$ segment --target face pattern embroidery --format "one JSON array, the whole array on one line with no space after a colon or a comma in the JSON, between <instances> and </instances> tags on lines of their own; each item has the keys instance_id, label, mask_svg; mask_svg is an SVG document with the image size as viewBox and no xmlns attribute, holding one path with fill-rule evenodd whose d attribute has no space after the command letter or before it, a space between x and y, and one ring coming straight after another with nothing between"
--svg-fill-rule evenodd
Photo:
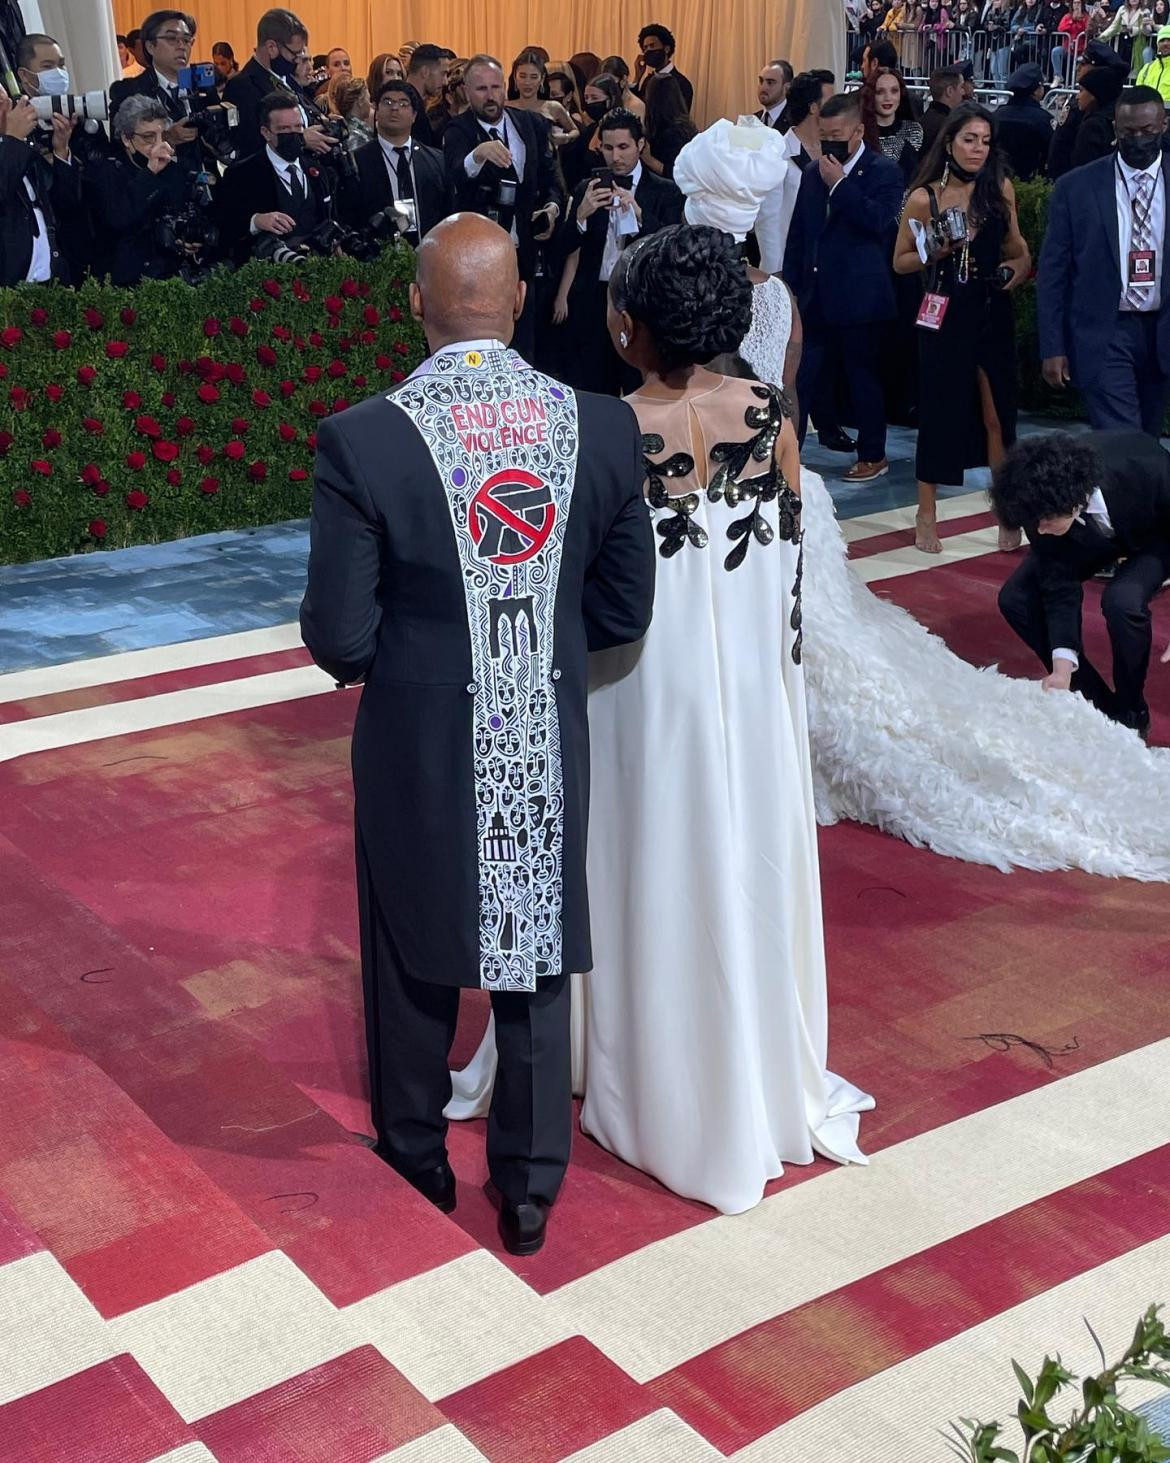
<instances>
[{"instance_id":1,"label":"face pattern embroidery","mask_svg":"<svg viewBox=\"0 0 1170 1463\"><path fill-rule=\"evenodd\" d=\"M489 990L533 992L539 979L562 973L563 778L554 668L554 614L561 559L575 476L578 445L577 409L574 394L531 369L512 351L439 352L389 398L412 419L429 450L445 491L462 571L472 654L473 754L479 862L480 984Z\"/></svg>"}]
</instances>

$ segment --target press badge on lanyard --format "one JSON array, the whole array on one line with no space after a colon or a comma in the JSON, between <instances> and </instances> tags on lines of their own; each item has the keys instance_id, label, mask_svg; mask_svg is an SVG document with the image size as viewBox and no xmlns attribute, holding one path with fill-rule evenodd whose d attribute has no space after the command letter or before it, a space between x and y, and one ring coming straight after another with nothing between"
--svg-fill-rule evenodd
<instances>
[{"instance_id":1,"label":"press badge on lanyard","mask_svg":"<svg viewBox=\"0 0 1170 1463\"><path fill-rule=\"evenodd\" d=\"M940 293L928 292L925 293L916 318L916 325L920 328L936 331L941 330L949 302L949 297Z\"/></svg>"},{"instance_id":2,"label":"press badge on lanyard","mask_svg":"<svg viewBox=\"0 0 1170 1463\"><path fill-rule=\"evenodd\" d=\"M1151 249L1147 250L1138 250L1130 249L1128 256L1128 279L1127 283L1129 288L1153 288L1156 281L1156 251Z\"/></svg>"}]
</instances>

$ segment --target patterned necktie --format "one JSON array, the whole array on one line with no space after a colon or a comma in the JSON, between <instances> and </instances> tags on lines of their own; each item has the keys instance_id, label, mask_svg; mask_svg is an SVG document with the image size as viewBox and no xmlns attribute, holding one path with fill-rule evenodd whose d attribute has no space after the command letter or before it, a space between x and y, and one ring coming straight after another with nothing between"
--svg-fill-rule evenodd
<instances>
[{"instance_id":1,"label":"patterned necktie","mask_svg":"<svg viewBox=\"0 0 1170 1463\"><path fill-rule=\"evenodd\" d=\"M1132 218L1131 250L1149 250L1152 246L1150 223L1155 179L1147 172L1141 172L1135 179L1136 192L1131 194ZM1132 310L1141 310L1149 306L1152 300L1152 289L1148 286L1142 287L1127 283L1125 302ZM1126 264L1128 278L1128 260Z\"/></svg>"}]
</instances>

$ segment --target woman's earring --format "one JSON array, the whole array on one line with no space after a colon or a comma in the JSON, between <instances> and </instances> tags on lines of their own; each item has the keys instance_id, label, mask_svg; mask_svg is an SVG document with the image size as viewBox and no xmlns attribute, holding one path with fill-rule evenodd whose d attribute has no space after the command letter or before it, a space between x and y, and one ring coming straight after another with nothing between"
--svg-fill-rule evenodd
<instances>
[{"instance_id":1,"label":"woman's earring","mask_svg":"<svg viewBox=\"0 0 1170 1463\"><path fill-rule=\"evenodd\" d=\"M948 185L950 173L949 165L949 161L944 164L944 170L941 181L941 186L945 189Z\"/></svg>"},{"instance_id":2,"label":"woman's earring","mask_svg":"<svg viewBox=\"0 0 1170 1463\"><path fill-rule=\"evenodd\" d=\"M623 348L628 348L629 340L627 333L624 330L619 333L619 339L620 343Z\"/></svg>"}]
</instances>

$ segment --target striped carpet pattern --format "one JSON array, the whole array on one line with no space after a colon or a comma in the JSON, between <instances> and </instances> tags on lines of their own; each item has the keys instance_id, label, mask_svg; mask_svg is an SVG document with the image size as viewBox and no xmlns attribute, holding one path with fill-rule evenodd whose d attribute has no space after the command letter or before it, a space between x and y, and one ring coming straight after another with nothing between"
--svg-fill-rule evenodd
<instances>
[{"instance_id":1,"label":"striped carpet pattern","mask_svg":"<svg viewBox=\"0 0 1170 1463\"><path fill-rule=\"evenodd\" d=\"M501 1253L488 1200L481 1123L451 1131L460 1206L442 1217L368 1152L346 745L356 703L311 666L292 625L0 675L0 1377L0 1459L23 1463L386 1463L717 1463L933 1463L948 1456L939 1431L956 1416L1013 1414L1012 1356L1031 1368L1057 1350L1074 1369L1095 1364L1087 1317L1110 1352L1123 1347L1141 1310L1170 1294L1170 900L1164 888L1067 875L1008 875L947 860L851 824L821 831L834 1066L878 1098L862 1129L869 1169L791 1168L753 1212L729 1219L669 1194L580 1136L544 1253L522 1261ZM1013 561L997 553L982 498L973 494L944 503L944 555L932 561L911 549L912 509L845 523L855 569L879 593L908 607L963 655L1034 673L996 614L994 594ZM487 1017L477 993L464 1003L455 1057L470 1055ZM1170 689L1154 670L1155 740L1170 741Z\"/></svg>"}]
</instances>

